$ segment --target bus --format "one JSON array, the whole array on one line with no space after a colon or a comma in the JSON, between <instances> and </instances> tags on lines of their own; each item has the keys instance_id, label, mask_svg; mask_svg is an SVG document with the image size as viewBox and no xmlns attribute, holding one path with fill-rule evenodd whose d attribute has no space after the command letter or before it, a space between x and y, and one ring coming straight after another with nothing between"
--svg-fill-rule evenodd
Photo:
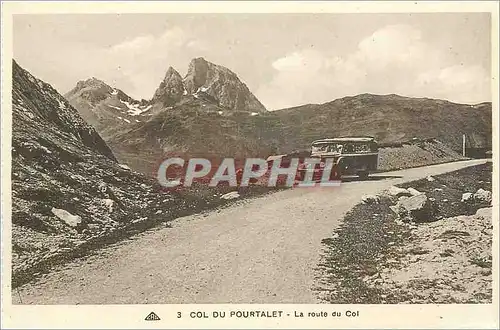
<instances>
[{"instance_id":1,"label":"bus","mask_svg":"<svg viewBox=\"0 0 500 330\"><path fill-rule=\"evenodd\" d=\"M365 180L370 174L377 170L378 162L378 145L374 137L368 136L348 136L346 137L329 138L313 141L311 147L311 158L319 158L323 159L330 158L334 158L334 162L339 176L346 175L356 175Z\"/></svg>"}]
</instances>

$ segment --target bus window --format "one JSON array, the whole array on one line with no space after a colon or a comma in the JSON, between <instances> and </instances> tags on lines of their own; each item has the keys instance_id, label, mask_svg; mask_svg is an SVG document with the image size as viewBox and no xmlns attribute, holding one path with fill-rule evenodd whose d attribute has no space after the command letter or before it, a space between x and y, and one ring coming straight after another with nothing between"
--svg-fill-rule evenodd
<instances>
[{"instance_id":1,"label":"bus window","mask_svg":"<svg viewBox=\"0 0 500 330\"><path fill-rule=\"evenodd\" d=\"M355 153L367 153L371 151L370 149L370 145L366 144L356 144L355 151Z\"/></svg>"},{"instance_id":2,"label":"bus window","mask_svg":"<svg viewBox=\"0 0 500 330\"><path fill-rule=\"evenodd\" d=\"M355 152L355 148L353 144L351 143L347 143L345 146L345 153L351 153Z\"/></svg>"}]
</instances>

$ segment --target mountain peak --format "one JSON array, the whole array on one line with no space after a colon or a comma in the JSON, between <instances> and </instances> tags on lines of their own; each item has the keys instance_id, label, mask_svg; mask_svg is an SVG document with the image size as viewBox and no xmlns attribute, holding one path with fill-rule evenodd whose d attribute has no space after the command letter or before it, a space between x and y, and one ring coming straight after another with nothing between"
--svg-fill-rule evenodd
<instances>
[{"instance_id":1,"label":"mountain peak","mask_svg":"<svg viewBox=\"0 0 500 330\"><path fill-rule=\"evenodd\" d=\"M190 61L187 73L183 80L179 73L171 65L167 70L164 78L155 92L152 99L152 103L160 103L164 106L172 106L188 95L209 100L225 108L232 110L259 112L266 111L265 107L256 98L234 72L224 67L208 61L202 57L196 57Z\"/></svg>"},{"instance_id":2,"label":"mountain peak","mask_svg":"<svg viewBox=\"0 0 500 330\"><path fill-rule=\"evenodd\" d=\"M80 89L88 87L100 88L101 87L107 87L111 88L110 86L105 83L105 82L95 77L92 77L85 80L78 81L76 87Z\"/></svg>"},{"instance_id":3,"label":"mountain peak","mask_svg":"<svg viewBox=\"0 0 500 330\"><path fill-rule=\"evenodd\" d=\"M167 106L173 105L179 101L184 93L185 88L181 76L173 67L169 66L167 70L164 78L155 92L152 99L153 102L160 102Z\"/></svg>"},{"instance_id":4,"label":"mountain peak","mask_svg":"<svg viewBox=\"0 0 500 330\"><path fill-rule=\"evenodd\" d=\"M171 66L169 66L165 74L164 81L165 82L169 80L173 79L177 80L178 77L182 82L182 78L178 71Z\"/></svg>"},{"instance_id":5,"label":"mountain peak","mask_svg":"<svg viewBox=\"0 0 500 330\"><path fill-rule=\"evenodd\" d=\"M193 58L191 61L191 63L196 62L198 62L203 63L201 62L211 63L209 62L203 57L196 57L197 58Z\"/></svg>"},{"instance_id":6,"label":"mountain peak","mask_svg":"<svg viewBox=\"0 0 500 330\"><path fill-rule=\"evenodd\" d=\"M180 75L176 69L171 66L169 66L166 72L166 76L173 74L178 74Z\"/></svg>"},{"instance_id":7,"label":"mountain peak","mask_svg":"<svg viewBox=\"0 0 500 330\"><path fill-rule=\"evenodd\" d=\"M240 80L236 74L227 68L208 61L202 57L198 57L191 60L186 77L184 79L184 85L187 93L195 95L200 91L202 91L218 101L221 106L234 110L238 110L258 112L266 111L266 109L250 91L246 85Z\"/></svg>"},{"instance_id":8,"label":"mountain peak","mask_svg":"<svg viewBox=\"0 0 500 330\"><path fill-rule=\"evenodd\" d=\"M75 87L64 95L71 103L73 100L81 98L94 105L109 98L117 98L121 100L128 101L132 99L122 91L116 88L111 87L103 81L95 77L92 77L85 80L82 80L77 83Z\"/></svg>"}]
</instances>

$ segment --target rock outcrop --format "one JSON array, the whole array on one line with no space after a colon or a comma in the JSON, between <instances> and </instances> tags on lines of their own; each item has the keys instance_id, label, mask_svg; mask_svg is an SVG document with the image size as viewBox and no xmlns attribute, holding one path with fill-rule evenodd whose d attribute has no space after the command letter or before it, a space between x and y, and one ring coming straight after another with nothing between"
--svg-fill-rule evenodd
<instances>
[{"instance_id":1,"label":"rock outcrop","mask_svg":"<svg viewBox=\"0 0 500 330\"><path fill-rule=\"evenodd\" d=\"M473 197L476 202L480 203L491 204L492 200L492 193L489 191L488 191L481 188L474 193Z\"/></svg>"},{"instance_id":2,"label":"rock outcrop","mask_svg":"<svg viewBox=\"0 0 500 330\"><path fill-rule=\"evenodd\" d=\"M222 66L211 63L200 57L192 60L189 66L188 72L184 80L184 84L188 94L197 95L197 93L205 93L213 97L223 107L233 110L259 112L266 112L265 108L256 97L252 94L248 88L238 77L234 72Z\"/></svg>"},{"instance_id":3,"label":"rock outcrop","mask_svg":"<svg viewBox=\"0 0 500 330\"><path fill-rule=\"evenodd\" d=\"M398 201L396 205L391 208L403 221L424 222L429 222L433 221L433 212L432 203L430 199L423 193L410 197L402 196Z\"/></svg>"},{"instance_id":4,"label":"rock outcrop","mask_svg":"<svg viewBox=\"0 0 500 330\"><path fill-rule=\"evenodd\" d=\"M182 96L187 94L181 75L173 68L169 67L167 71L163 80L155 92L151 102L155 103L159 102L165 106L170 106L175 104L181 100Z\"/></svg>"}]
</instances>

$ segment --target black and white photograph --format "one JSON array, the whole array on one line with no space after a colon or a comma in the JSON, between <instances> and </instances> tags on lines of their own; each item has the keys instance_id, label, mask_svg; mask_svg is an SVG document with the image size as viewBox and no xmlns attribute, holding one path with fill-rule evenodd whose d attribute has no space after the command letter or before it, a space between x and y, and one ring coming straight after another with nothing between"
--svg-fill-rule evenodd
<instances>
[{"instance_id":1,"label":"black and white photograph","mask_svg":"<svg viewBox=\"0 0 500 330\"><path fill-rule=\"evenodd\" d=\"M498 12L498 3L484 4L489 10L460 11L459 1L450 11L346 12L265 12L266 1L261 12L215 12L206 1L206 12L121 11L81 11L11 12L9 49L2 57L2 230L10 237L2 243L2 278L13 309L29 305L46 306L141 305L138 322L145 327L188 326L191 321L221 322L236 319L240 328L248 321L303 327L320 318L324 327L361 327L355 323L363 317L363 306L452 306L489 309L489 328L499 327L498 317L490 313L498 308L498 176L498 122L498 39ZM194 305L165 312L147 305ZM214 304L212 309L198 309L195 304Z\"/></svg>"}]
</instances>

